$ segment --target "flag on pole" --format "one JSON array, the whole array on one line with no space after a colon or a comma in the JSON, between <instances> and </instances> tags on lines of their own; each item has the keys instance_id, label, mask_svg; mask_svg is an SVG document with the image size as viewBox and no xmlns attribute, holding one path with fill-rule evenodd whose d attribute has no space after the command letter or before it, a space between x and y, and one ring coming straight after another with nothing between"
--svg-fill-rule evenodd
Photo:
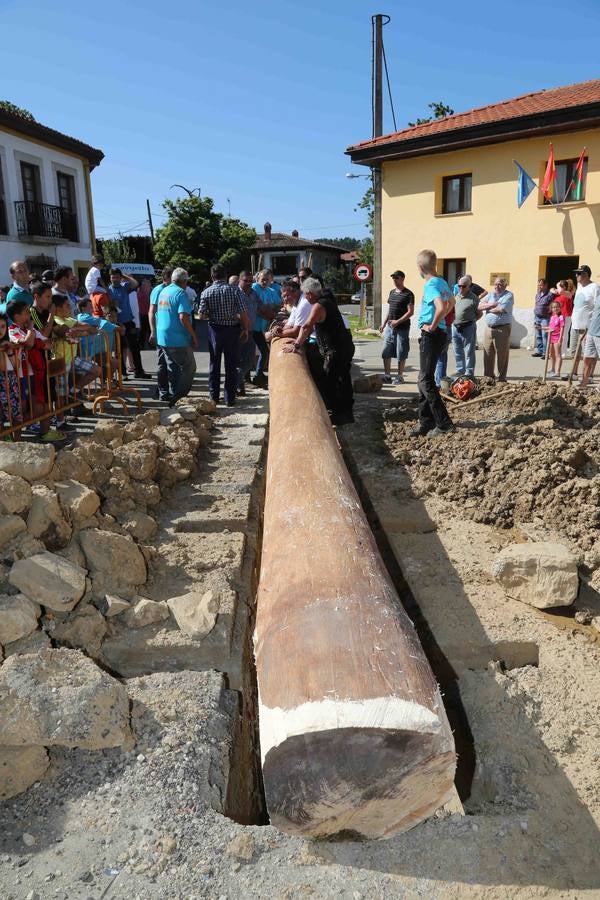
<instances>
[{"instance_id":1,"label":"flag on pole","mask_svg":"<svg viewBox=\"0 0 600 900\"><path fill-rule=\"evenodd\" d=\"M535 182L531 177L516 160L513 160L518 170L518 207L521 208L521 207L529 195L536 186Z\"/></svg>"},{"instance_id":2,"label":"flag on pole","mask_svg":"<svg viewBox=\"0 0 600 900\"><path fill-rule=\"evenodd\" d=\"M573 177L566 190L563 201L564 203L568 196L572 190L571 200L578 201L583 199L583 182L584 174L583 172L586 149L584 146L576 166Z\"/></svg>"},{"instance_id":3,"label":"flag on pole","mask_svg":"<svg viewBox=\"0 0 600 900\"><path fill-rule=\"evenodd\" d=\"M553 199L556 175L553 145L550 143L550 151L542 186L542 191L546 200L551 203Z\"/></svg>"}]
</instances>

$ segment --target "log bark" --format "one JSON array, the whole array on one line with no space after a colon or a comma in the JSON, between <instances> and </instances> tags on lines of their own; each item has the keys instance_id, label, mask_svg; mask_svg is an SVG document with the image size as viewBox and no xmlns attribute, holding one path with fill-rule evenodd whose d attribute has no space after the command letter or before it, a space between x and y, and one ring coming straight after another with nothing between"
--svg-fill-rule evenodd
<instances>
[{"instance_id":1,"label":"log bark","mask_svg":"<svg viewBox=\"0 0 600 900\"><path fill-rule=\"evenodd\" d=\"M452 793L455 764L454 743L438 688L415 631L382 561L322 403L301 355L281 353L285 341L279 340L272 345L269 376L270 424L262 560L258 592L255 649L258 680L261 754L267 805L272 824L286 832L319 837L343 833L372 837L390 836L418 824L446 802Z\"/></svg>"}]
</instances>

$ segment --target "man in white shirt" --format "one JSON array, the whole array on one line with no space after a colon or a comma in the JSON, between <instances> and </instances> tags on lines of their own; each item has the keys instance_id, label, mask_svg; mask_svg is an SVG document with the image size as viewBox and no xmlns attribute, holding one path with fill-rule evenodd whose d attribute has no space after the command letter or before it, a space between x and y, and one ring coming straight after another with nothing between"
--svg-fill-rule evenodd
<instances>
[{"instance_id":1,"label":"man in white shirt","mask_svg":"<svg viewBox=\"0 0 600 900\"><path fill-rule=\"evenodd\" d=\"M600 293L600 288L596 283L591 281L591 270L589 266L583 265L575 270L577 280L577 288L574 299L571 324L570 343L570 350L576 353L578 343L588 330L596 298ZM579 360L573 371L573 378L578 377Z\"/></svg>"}]
</instances>

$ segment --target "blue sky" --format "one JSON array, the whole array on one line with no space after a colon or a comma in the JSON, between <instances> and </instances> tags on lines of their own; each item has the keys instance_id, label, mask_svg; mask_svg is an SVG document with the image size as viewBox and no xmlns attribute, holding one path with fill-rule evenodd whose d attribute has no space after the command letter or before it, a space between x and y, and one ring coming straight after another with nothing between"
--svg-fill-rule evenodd
<instances>
[{"instance_id":1,"label":"blue sky","mask_svg":"<svg viewBox=\"0 0 600 900\"><path fill-rule=\"evenodd\" d=\"M393 18L384 33L398 128L426 113L428 102L442 100L459 111L540 89L598 77L598 53L591 37L600 33L599 0L579 0L567 8L535 0L506 0L485 5L476 0L388 3L378 7L356 0L343 2L212 0L142 0L136 5L110 0L92 4L62 0L49 4L40 0L0 0L2 40L2 97L29 109L39 121L102 149L106 158L92 176L97 234L106 237L121 230L144 234L145 202L149 196L157 227L164 218L161 199L178 195L169 188L175 181L213 197L217 208L238 217L260 229L267 219L276 231L299 230L308 237L365 236L364 214L353 210L367 183L343 177L352 168L343 151L347 145L370 137L371 13L386 12ZM385 131L394 130L386 108Z\"/></svg>"}]
</instances>

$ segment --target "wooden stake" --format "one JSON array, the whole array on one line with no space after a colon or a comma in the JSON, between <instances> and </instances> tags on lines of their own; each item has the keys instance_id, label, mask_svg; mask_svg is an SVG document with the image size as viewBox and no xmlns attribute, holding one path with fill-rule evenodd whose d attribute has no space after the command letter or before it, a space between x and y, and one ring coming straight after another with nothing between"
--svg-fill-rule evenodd
<instances>
[{"instance_id":1,"label":"wooden stake","mask_svg":"<svg viewBox=\"0 0 600 900\"><path fill-rule=\"evenodd\" d=\"M453 792L455 749L440 693L416 634L386 570L335 439L328 415L302 355L282 353L285 338L271 343L270 366L270 428L261 571L258 591L255 649L259 697L260 740L266 803L273 826L298 835L321 837L346 832L371 838L389 836L415 826L448 801Z\"/></svg>"},{"instance_id":2,"label":"wooden stake","mask_svg":"<svg viewBox=\"0 0 600 900\"><path fill-rule=\"evenodd\" d=\"M482 394L474 399L459 403L458 409L462 409L465 407L472 405L488 400L494 399L512 394L520 388L515 387L506 389L489 394Z\"/></svg>"}]
</instances>

